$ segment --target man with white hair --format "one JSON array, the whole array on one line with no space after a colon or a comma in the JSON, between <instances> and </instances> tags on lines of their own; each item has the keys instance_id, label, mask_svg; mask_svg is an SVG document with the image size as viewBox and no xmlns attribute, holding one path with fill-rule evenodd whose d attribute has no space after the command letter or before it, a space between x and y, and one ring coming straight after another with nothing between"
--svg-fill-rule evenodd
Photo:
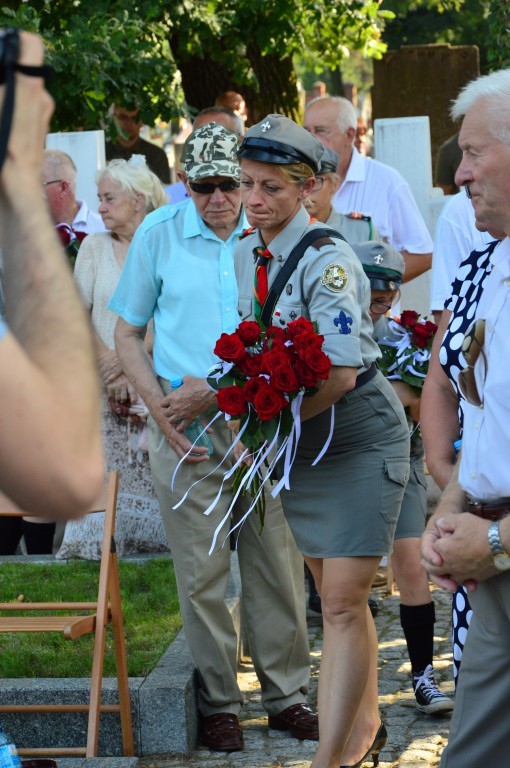
<instances>
[{"instance_id":1,"label":"man with white hair","mask_svg":"<svg viewBox=\"0 0 510 768\"><path fill-rule=\"evenodd\" d=\"M425 565L435 582L453 591L461 584L469 588L473 614L464 650L454 713L448 746L442 757L441 768L475 768L508 764L509 727L506 720L510 705L510 444L509 356L510 344L510 68L481 77L467 85L454 103L451 114L454 119L464 118L458 140L464 156L456 174L456 184L465 187L474 207L477 229L497 232L506 235L491 254L492 270L485 283L472 326L466 333L462 347L467 365L458 378L463 396L464 425L462 451L457 468L423 537L422 550Z\"/></svg>"},{"instance_id":2,"label":"man with white hair","mask_svg":"<svg viewBox=\"0 0 510 768\"><path fill-rule=\"evenodd\" d=\"M76 190L77 170L75 164L70 156L62 151L55 149L45 149L43 160L42 183L51 216L55 224L67 224L76 232L84 232L88 234L105 231L105 227L100 215L90 210L85 201L76 200Z\"/></svg>"},{"instance_id":3,"label":"man with white hair","mask_svg":"<svg viewBox=\"0 0 510 768\"><path fill-rule=\"evenodd\" d=\"M354 145L357 128L357 115L352 103L345 98L324 96L312 100L305 109L303 126L339 155L338 173L342 182L333 199L333 207L343 214L357 218L369 217L378 229L383 240L402 253L405 261L405 283L430 269L432 259L432 240L408 184L399 172L390 166L360 154Z\"/></svg>"}]
</instances>

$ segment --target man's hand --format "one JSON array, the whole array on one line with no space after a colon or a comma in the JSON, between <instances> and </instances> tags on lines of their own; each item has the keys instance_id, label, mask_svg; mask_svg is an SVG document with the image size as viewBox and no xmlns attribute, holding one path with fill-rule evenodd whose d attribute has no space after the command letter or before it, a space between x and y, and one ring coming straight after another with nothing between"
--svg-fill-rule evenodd
<instances>
[{"instance_id":1,"label":"man's hand","mask_svg":"<svg viewBox=\"0 0 510 768\"><path fill-rule=\"evenodd\" d=\"M456 466L449 483L434 513L430 519L423 534L421 544L423 566L427 571L434 582L443 588L453 592L459 585L451 575L449 567L445 565L443 552L440 543L443 538L450 535L450 531L443 524L439 525L439 520L450 519L454 517L462 517L465 504L465 496L458 482L458 466Z\"/></svg>"},{"instance_id":2,"label":"man's hand","mask_svg":"<svg viewBox=\"0 0 510 768\"><path fill-rule=\"evenodd\" d=\"M108 350L99 355L98 359L99 369L102 381L105 385L109 385L118 377L124 373L117 354L115 350Z\"/></svg>"},{"instance_id":3,"label":"man's hand","mask_svg":"<svg viewBox=\"0 0 510 768\"><path fill-rule=\"evenodd\" d=\"M493 565L488 539L489 521L483 519L466 512L460 515L446 515L437 520L437 527L441 534L436 544L437 549L443 560L443 566L450 574L453 580L459 584L464 584L470 588L476 588L476 582L484 581L496 575L498 571Z\"/></svg>"},{"instance_id":4,"label":"man's hand","mask_svg":"<svg viewBox=\"0 0 510 768\"><path fill-rule=\"evenodd\" d=\"M25 178L28 192L32 189L34 179L39 180L42 164L42 152L54 104L53 100L45 89L44 79L16 73L15 107L9 139L7 155L2 171L0 188L10 200L16 203L16 198L20 197L20 189L25 190ZM20 46L19 63L31 66L39 66L43 64L44 56L44 46L41 38L33 34L20 31ZM0 92L2 104L5 88L1 87Z\"/></svg>"},{"instance_id":5,"label":"man's hand","mask_svg":"<svg viewBox=\"0 0 510 768\"><path fill-rule=\"evenodd\" d=\"M183 432L190 422L213 405L215 401L215 394L208 386L204 379L189 376L185 376L183 380L183 384L176 390L165 396L161 404L162 409L170 425L174 427L178 432Z\"/></svg>"},{"instance_id":6,"label":"man's hand","mask_svg":"<svg viewBox=\"0 0 510 768\"><path fill-rule=\"evenodd\" d=\"M109 401L115 405L113 406L127 405L127 406L135 404L137 401L137 394L135 389L124 373L112 380L112 382L106 386L106 390Z\"/></svg>"},{"instance_id":7,"label":"man's hand","mask_svg":"<svg viewBox=\"0 0 510 768\"><path fill-rule=\"evenodd\" d=\"M183 432L179 431L170 424L162 407L157 422L167 441L170 446L180 458L184 457L192 447L191 443ZM204 446L194 446L193 451L185 458L185 463L201 463L209 460L208 449Z\"/></svg>"}]
</instances>

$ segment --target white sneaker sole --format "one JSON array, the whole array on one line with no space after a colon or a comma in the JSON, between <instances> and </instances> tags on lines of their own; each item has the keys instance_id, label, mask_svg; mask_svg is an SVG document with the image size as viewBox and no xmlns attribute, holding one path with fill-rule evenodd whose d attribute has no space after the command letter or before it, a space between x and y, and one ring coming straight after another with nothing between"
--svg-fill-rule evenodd
<instances>
[{"instance_id":1,"label":"white sneaker sole","mask_svg":"<svg viewBox=\"0 0 510 768\"><path fill-rule=\"evenodd\" d=\"M416 706L418 710L426 714L438 714L450 712L454 709L454 702L451 700L444 700L432 703L428 705L422 705L416 702Z\"/></svg>"}]
</instances>

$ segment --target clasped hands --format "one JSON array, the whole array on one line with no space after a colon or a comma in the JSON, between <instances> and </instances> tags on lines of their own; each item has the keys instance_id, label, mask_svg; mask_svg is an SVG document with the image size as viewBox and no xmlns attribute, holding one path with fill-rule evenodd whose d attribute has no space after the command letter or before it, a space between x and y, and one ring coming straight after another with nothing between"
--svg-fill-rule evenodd
<instances>
[{"instance_id":1,"label":"clasped hands","mask_svg":"<svg viewBox=\"0 0 510 768\"><path fill-rule=\"evenodd\" d=\"M476 590L478 582L484 581L499 573L493 566L488 539L489 522L469 513L449 510L444 512L440 508L429 522L422 538L422 561L432 580L440 586L452 592L462 585L471 591Z\"/></svg>"}]
</instances>

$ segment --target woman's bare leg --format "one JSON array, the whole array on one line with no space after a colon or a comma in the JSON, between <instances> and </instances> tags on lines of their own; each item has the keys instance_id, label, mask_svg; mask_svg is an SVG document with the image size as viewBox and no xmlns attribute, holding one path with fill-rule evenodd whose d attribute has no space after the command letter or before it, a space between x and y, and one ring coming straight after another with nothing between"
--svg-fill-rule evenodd
<instances>
[{"instance_id":1,"label":"woman's bare leg","mask_svg":"<svg viewBox=\"0 0 510 768\"><path fill-rule=\"evenodd\" d=\"M367 605L371 585L380 561L380 557L355 557L351 558L331 558L320 560L306 558L322 600L324 635L319 681L318 704L320 741L311 768L337 768L341 765L352 765L361 759L372 743L380 723L378 710L377 671L377 641L374 624Z\"/></svg>"}]
</instances>

